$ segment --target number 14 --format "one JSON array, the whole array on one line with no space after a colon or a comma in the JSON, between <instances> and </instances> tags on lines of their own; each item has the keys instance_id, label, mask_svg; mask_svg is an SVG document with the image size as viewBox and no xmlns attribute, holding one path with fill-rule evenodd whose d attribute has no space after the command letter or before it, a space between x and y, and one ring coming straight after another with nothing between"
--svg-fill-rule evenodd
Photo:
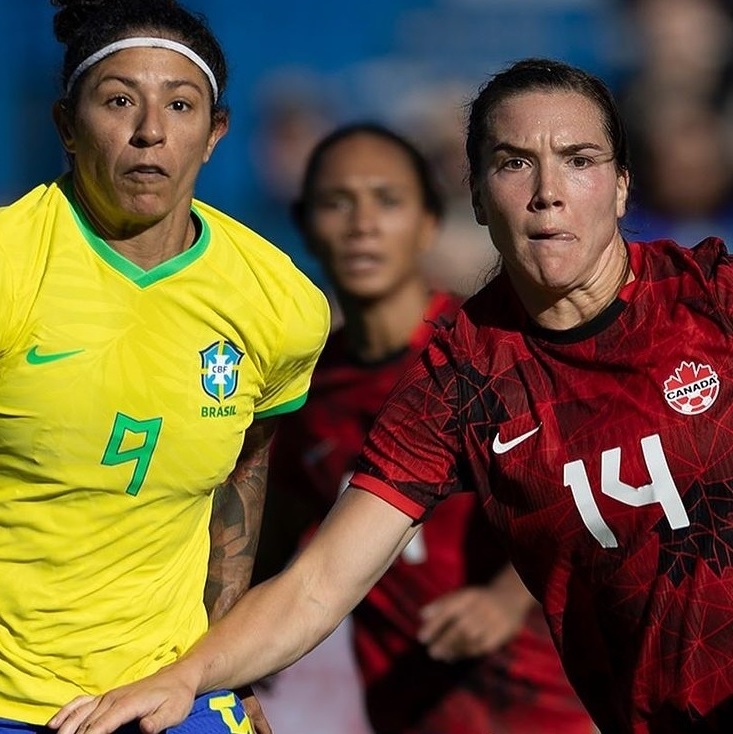
<instances>
[{"instance_id":1,"label":"number 14","mask_svg":"<svg viewBox=\"0 0 733 734\"><path fill-rule=\"evenodd\" d=\"M641 448L651 480L650 484L634 487L620 480L621 451L619 447L604 451L601 455L601 492L629 506L640 507L656 503L660 504L672 529L679 529L690 525L689 519L668 465L658 433L641 439ZM616 537L603 518L593 496L587 472L583 460L577 460L564 465L564 485L570 488L584 524L603 548L615 548L619 545Z\"/></svg>"}]
</instances>

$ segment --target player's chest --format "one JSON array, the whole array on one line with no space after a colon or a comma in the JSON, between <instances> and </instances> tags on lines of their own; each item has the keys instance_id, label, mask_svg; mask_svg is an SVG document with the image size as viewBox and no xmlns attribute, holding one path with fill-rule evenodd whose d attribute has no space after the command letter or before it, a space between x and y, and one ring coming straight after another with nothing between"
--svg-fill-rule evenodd
<instances>
[{"instance_id":1,"label":"player's chest","mask_svg":"<svg viewBox=\"0 0 733 734\"><path fill-rule=\"evenodd\" d=\"M159 424L168 435L175 435L181 447L205 438L230 444L227 454L241 446L241 436L262 393L278 335L270 324L249 316L243 304L224 298L213 298L211 290L136 289L113 283L105 292L101 287L89 287L87 298L44 288L31 306L17 340L0 365L6 377L0 383L0 401L6 414L60 428L74 426L75 430L101 432L100 420L112 424L120 414L136 425Z\"/></svg>"},{"instance_id":2,"label":"player's chest","mask_svg":"<svg viewBox=\"0 0 733 734\"><path fill-rule=\"evenodd\" d=\"M620 547L655 529L685 532L693 523L701 486L726 485L733 479L733 459L728 440L733 392L733 365L730 338L717 330L695 332L684 327L682 335L671 325L665 333L640 333L626 345L596 344L592 350L586 345L542 349L534 345L531 359L517 359L513 367L487 389L481 404L487 422L474 421L466 436L471 454L488 456L488 470L483 479L492 496L492 510L509 526L528 516L546 538L563 538L572 549L574 543L606 548Z\"/></svg>"}]
</instances>

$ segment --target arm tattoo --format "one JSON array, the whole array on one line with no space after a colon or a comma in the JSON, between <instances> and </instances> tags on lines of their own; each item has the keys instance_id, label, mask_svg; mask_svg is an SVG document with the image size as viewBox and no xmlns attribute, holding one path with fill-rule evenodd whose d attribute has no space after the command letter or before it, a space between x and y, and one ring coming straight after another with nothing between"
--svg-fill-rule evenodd
<instances>
[{"instance_id":1,"label":"arm tattoo","mask_svg":"<svg viewBox=\"0 0 733 734\"><path fill-rule=\"evenodd\" d=\"M204 600L210 622L216 621L229 610L249 586L259 535L265 496L269 449L277 420L272 418L255 421L246 432L243 448L234 470L224 483L215 489L210 527L211 546L207 581L204 594Z\"/></svg>"}]
</instances>

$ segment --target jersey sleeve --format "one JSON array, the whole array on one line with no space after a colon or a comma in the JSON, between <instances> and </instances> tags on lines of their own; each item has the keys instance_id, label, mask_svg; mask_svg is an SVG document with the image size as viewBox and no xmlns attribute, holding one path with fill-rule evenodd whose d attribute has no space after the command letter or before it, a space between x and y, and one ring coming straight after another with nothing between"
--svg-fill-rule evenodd
<instances>
[{"instance_id":1,"label":"jersey sleeve","mask_svg":"<svg viewBox=\"0 0 733 734\"><path fill-rule=\"evenodd\" d=\"M324 345L330 326L330 311L328 303L322 292L303 276L290 293L289 304L283 319L280 345L270 367L263 392L255 407L255 420L293 411L301 407L306 400L313 370Z\"/></svg>"},{"instance_id":2,"label":"jersey sleeve","mask_svg":"<svg viewBox=\"0 0 733 734\"><path fill-rule=\"evenodd\" d=\"M18 279L8 255L0 245L0 356L4 355L17 337L18 324L21 319L18 307L19 297L17 285Z\"/></svg>"},{"instance_id":3,"label":"jersey sleeve","mask_svg":"<svg viewBox=\"0 0 733 734\"><path fill-rule=\"evenodd\" d=\"M460 474L460 445L458 425L458 395L456 370L446 342L441 333L437 333L418 359L399 381L381 410L364 444L351 484L380 496L416 520L423 521L440 501L449 495L465 489Z\"/></svg>"}]
</instances>

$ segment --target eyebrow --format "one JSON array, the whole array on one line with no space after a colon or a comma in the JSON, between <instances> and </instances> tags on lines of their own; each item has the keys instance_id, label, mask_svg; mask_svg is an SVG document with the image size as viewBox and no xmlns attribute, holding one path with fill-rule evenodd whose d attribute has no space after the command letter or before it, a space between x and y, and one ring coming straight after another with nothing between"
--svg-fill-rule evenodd
<instances>
[{"instance_id":1,"label":"eyebrow","mask_svg":"<svg viewBox=\"0 0 733 734\"><path fill-rule=\"evenodd\" d=\"M375 183L367 183L366 186L360 186L356 188L357 191L364 190L375 192L396 192L407 191L410 189L410 185L406 183L388 182L379 182ZM320 186L314 187L313 192L316 196L327 196L337 194L339 195L344 194L351 195L355 190L355 188L346 184L339 183L332 186Z\"/></svg>"},{"instance_id":2,"label":"eyebrow","mask_svg":"<svg viewBox=\"0 0 733 734\"><path fill-rule=\"evenodd\" d=\"M166 89L173 90L186 86L194 89L203 94L205 93L204 87L192 80L180 79L172 79L164 81L163 85ZM111 74L100 79L94 87L97 89L107 82L116 81L121 83L126 86L133 88L137 88L141 85L135 79L116 74Z\"/></svg>"},{"instance_id":3,"label":"eyebrow","mask_svg":"<svg viewBox=\"0 0 733 734\"><path fill-rule=\"evenodd\" d=\"M596 143L588 142L580 142L567 145L560 148L560 153L567 155L577 154L585 150L591 149L600 152L609 152L607 148ZM497 143L490 151L492 154L500 152L505 152L520 155L531 155L533 151L522 147L513 145L509 143Z\"/></svg>"}]
</instances>

